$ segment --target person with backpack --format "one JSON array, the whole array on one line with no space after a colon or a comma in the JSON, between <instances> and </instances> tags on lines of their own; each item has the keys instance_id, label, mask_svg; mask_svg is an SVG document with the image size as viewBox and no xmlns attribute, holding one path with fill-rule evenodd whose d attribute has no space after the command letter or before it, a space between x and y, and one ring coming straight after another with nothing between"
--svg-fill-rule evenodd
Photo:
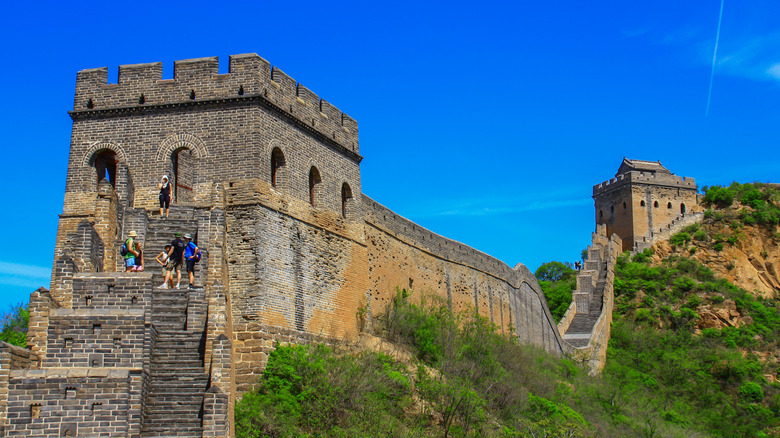
<instances>
[{"instance_id":1,"label":"person with backpack","mask_svg":"<svg viewBox=\"0 0 780 438\"><path fill-rule=\"evenodd\" d=\"M134 231L130 231L128 239L124 242L120 251L120 255L124 256L125 272L129 272L134 268L135 264L135 257L139 255L138 251L136 249L135 238L137 237L137 233Z\"/></svg>"},{"instance_id":2,"label":"person with backpack","mask_svg":"<svg viewBox=\"0 0 780 438\"><path fill-rule=\"evenodd\" d=\"M170 243L171 247L169 250L169 255L173 263L173 268L176 272L177 278L175 289L179 289L180 285L181 277L181 267L183 259L183 255L185 247L185 243L180 239L181 235L181 232L175 232L175 239ZM171 276L171 283L172 281L172 274Z\"/></svg>"},{"instance_id":3,"label":"person with backpack","mask_svg":"<svg viewBox=\"0 0 780 438\"><path fill-rule=\"evenodd\" d=\"M196 244L190 240L193 238L190 234L185 234L184 237L186 244L184 253L184 257L186 262L186 269L188 274L189 284L188 289L195 289L194 275L195 263L200 260L200 251Z\"/></svg>"}]
</instances>

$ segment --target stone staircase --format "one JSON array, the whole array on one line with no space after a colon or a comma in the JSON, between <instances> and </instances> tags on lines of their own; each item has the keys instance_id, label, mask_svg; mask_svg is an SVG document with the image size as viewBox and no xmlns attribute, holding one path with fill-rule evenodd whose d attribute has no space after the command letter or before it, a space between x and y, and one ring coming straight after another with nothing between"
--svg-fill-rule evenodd
<instances>
[{"instance_id":1,"label":"stone staircase","mask_svg":"<svg viewBox=\"0 0 780 438\"><path fill-rule=\"evenodd\" d=\"M208 375L204 372L203 359L204 334L202 330L187 330L187 290L155 290L152 305L152 323L157 331L157 339L151 354L151 378L144 411L141 437L202 437L202 407L203 399L208 383Z\"/></svg>"},{"instance_id":2,"label":"stone staircase","mask_svg":"<svg viewBox=\"0 0 780 438\"><path fill-rule=\"evenodd\" d=\"M603 297L606 279L606 271L602 269L599 273L598 281L590 298L589 303L588 313L579 313L574 316L564 335L564 339L570 344L575 347L586 347L590 340L592 330L602 313Z\"/></svg>"},{"instance_id":3,"label":"stone staircase","mask_svg":"<svg viewBox=\"0 0 780 438\"><path fill-rule=\"evenodd\" d=\"M182 269L182 289L177 290L153 289L151 320L157 333L157 337L151 355L150 381L143 416L141 437L203 437L202 423L203 419L202 407L205 392L208 385L208 376L203 367L204 325L188 320L188 300L193 308L193 301L202 301L206 298L203 289L187 290L187 273ZM197 223L194 207L176 206L171 208L169 218L163 219L156 215L149 218L145 245L149 254L157 255L174 237L174 232L189 233L195 236L197 231ZM155 286L162 284L163 272L151 257L146 266L154 266L153 279ZM196 269L196 284L203 285L200 270ZM203 258L197 268L205 266L205 251Z\"/></svg>"},{"instance_id":4,"label":"stone staircase","mask_svg":"<svg viewBox=\"0 0 780 438\"><path fill-rule=\"evenodd\" d=\"M197 221L194 207L182 205L177 205L170 208L168 218L163 219L156 213L148 217L148 226L144 242L145 254L145 268L151 270L156 287L162 284L164 275L160 266L154 259L174 238L174 233L179 232L183 235L188 233L193 236L194 241L197 237ZM196 285L203 285L205 278L201 268L207 266L206 251L204 251L201 259L196 268ZM186 289L188 283L186 270L183 264L181 286Z\"/></svg>"}]
</instances>

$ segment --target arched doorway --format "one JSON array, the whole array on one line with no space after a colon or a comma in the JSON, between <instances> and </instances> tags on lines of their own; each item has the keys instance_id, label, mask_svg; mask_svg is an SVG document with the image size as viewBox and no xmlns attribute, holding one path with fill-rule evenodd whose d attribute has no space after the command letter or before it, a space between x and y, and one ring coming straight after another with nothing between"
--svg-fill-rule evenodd
<instances>
[{"instance_id":1,"label":"arched doorway","mask_svg":"<svg viewBox=\"0 0 780 438\"><path fill-rule=\"evenodd\" d=\"M683 216L686 212L686 207L684 203L681 203L680 210L681 214L683 214Z\"/></svg>"},{"instance_id":2,"label":"arched doorway","mask_svg":"<svg viewBox=\"0 0 780 438\"><path fill-rule=\"evenodd\" d=\"M116 181L117 157L115 152L109 149L105 149L96 153L93 164L96 170L97 182L99 183L101 180L106 179L115 187Z\"/></svg>"},{"instance_id":3,"label":"arched doorway","mask_svg":"<svg viewBox=\"0 0 780 438\"><path fill-rule=\"evenodd\" d=\"M171 182L173 186L173 201L177 203L185 203L194 201L194 192L196 169L196 160L191 151L186 148L181 148L174 151L171 157L171 167L172 169Z\"/></svg>"}]
</instances>

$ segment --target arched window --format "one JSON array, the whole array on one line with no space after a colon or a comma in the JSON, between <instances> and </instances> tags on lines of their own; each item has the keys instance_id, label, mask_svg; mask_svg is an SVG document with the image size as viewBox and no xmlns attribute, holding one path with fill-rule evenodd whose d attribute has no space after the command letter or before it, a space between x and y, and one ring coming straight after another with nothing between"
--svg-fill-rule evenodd
<instances>
[{"instance_id":1,"label":"arched window","mask_svg":"<svg viewBox=\"0 0 780 438\"><path fill-rule=\"evenodd\" d=\"M672 203L670 202L668 202L667 207L668 209L672 209Z\"/></svg>"},{"instance_id":2,"label":"arched window","mask_svg":"<svg viewBox=\"0 0 780 438\"><path fill-rule=\"evenodd\" d=\"M660 207L659 206L659 205L658 201L654 201L653 207L654 206L656 208Z\"/></svg>"},{"instance_id":3,"label":"arched window","mask_svg":"<svg viewBox=\"0 0 780 438\"><path fill-rule=\"evenodd\" d=\"M317 205L321 200L321 190L322 182L320 174L317 168L313 166L310 170L309 175L309 190L310 204L314 207L319 206Z\"/></svg>"},{"instance_id":4,"label":"arched window","mask_svg":"<svg viewBox=\"0 0 780 438\"><path fill-rule=\"evenodd\" d=\"M281 150L277 147L275 147L272 152L271 159L271 181L272 187L276 188L280 188L284 186L285 173L284 169L286 164L284 156Z\"/></svg>"},{"instance_id":5,"label":"arched window","mask_svg":"<svg viewBox=\"0 0 780 438\"><path fill-rule=\"evenodd\" d=\"M341 193L341 199L342 217L346 219L352 216L353 202L353 195L350 187L348 183L344 182L342 186Z\"/></svg>"},{"instance_id":6,"label":"arched window","mask_svg":"<svg viewBox=\"0 0 780 438\"><path fill-rule=\"evenodd\" d=\"M683 214L683 216L686 212L686 207L684 203L681 203L680 210L681 214Z\"/></svg>"},{"instance_id":7,"label":"arched window","mask_svg":"<svg viewBox=\"0 0 780 438\"><path fill-rule=\"evenodd\" d=\"M115 186L117 160L115 152L109 149L105 149L96 153L94 160L94 166L96 170L98 184L103 179L108 180L112 186Z\"/></svg>"},{"instance_id":8,"label":"arched window","mask_svg":"<svg viewBox=\"0 0 780 438\"><path fill-rule=\"evenodd\" d=\"M640 206L645 207L646 205L645 201L643 199L640 203Z\"/></svg>"},{"instance_id":9,"label":"arched window","mask_svg":"<svg viewBox=\"0 0 780 438\"><path fill-rule=\"evenodd\" d=\"M627 209L627 205L626 202L623 202L623 206L624 210Z\"/></svg>"}]
</instances>

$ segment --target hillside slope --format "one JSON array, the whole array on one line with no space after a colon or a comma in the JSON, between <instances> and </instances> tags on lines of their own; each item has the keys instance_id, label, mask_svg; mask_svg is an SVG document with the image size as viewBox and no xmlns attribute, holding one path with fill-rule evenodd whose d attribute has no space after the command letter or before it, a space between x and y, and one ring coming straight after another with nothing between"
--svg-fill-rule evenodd
<instances>
[{"instance_id":1,"label":"hillside slope","mask_svg":"<svg viewBox=\"0 0 780 438\"><path fill-rule=\"evenodd\" d=\"M654 247L654 261L658 262L672 255L690 257L709 267L715 274L748 291L758 293L767 298L776 298L780 292L780 185L759 183L747 184L732 183L729 187L705 187L704 205L706 209L701 227L693 226L672 237L669 242L661 242Z\"/></svg>"}]
</instances>

